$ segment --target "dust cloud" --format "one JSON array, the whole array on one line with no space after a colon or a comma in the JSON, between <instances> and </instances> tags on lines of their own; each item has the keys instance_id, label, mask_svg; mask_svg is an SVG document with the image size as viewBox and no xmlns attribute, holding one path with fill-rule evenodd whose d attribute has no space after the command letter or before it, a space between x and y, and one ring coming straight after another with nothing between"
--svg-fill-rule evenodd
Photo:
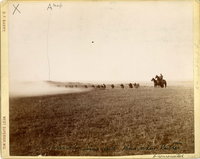
<instances>
[{"instance_id":1,"label":"dust cloud","mask_svg":"<svg viewBox=\"0 0 200 159\"><path fill-rule=\"evenodd\" d=\"M57 85L50 84L44 81L40 81L42 82L10 82L9 89L9 96L12 97L20 97L37 96L45 95L60 94L71 93L87 91L91 89L78 88L67 88L63 86L62 87L58 87Z\"/></svg>"}]
</instances>

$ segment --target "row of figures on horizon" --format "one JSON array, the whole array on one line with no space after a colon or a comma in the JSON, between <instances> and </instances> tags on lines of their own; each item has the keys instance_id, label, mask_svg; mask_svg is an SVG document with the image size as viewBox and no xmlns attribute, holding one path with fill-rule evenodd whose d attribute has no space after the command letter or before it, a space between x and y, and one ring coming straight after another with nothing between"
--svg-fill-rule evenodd
<instances>
[{"instance_id":1,"label":"row of figures on horizon","mask_svg":"<svg viewBox=\"0 0 200 159\"><path fill-rule=\"evenodd\" d=\"M102 88L105 89L106 87L106 85L104 84L102 85L98 85L95 87L95 85L92 85L93 88Z\"/></svg>"},{"instance_id":2,"label":"row of figures on horizon","mask_svg":"<svg viewBox=\"0 0 200 159\"><path fill-rule=\"evenodd\" d=\"M153 78L150 80L154 82L154 87L155 87L159 86L163 88L164 86L167 87L167 83L166 80L163 79L163 75L161 73L160 76L156 75L155 78Z\"/></svg>"},{"instance_id":3,"label":"row of figures on horizon","mask_svg":"<svg viewBox=\"0 0 200 159\"><path fill-rule=\"evenodd\" d=\"M86 88L90 88L89 87L101 89L106 89L106 85L104 84L100 85L56 85L59 87L64 87L68 88L66 87L73 88L79 88L77 87L82 88L80 87L84 88L82 87ZM140 86L139 83L133 83L135 84L129 83L128 86L130 88L134 88L132 87L138 88ZM123 90L125 88L125 84L119 84L119 85ZM110 86L113 90L117 85L111 84Z\"/></svg>"},{"instance_id":4,"label":"row of figures on horizon","mask_svg":"<svg viewBox=\"0 0 200 159\"><path fill-rule=\"evenodd\" d=\"M133 88L133 85L136 89L137 88L140 86L139 83L135 84L137 83L131 84L133 83L130 83L128 84L129 88ZM98 85L96 86L92 85L93 88L101 88L105 89L106 87L106 85L104 84L102 85ZM124 84L120 84L120 86L123 90L125 87L125 85ZM115 86L116 85L112 84L110 85L113 90L115 87Z\"/></svg>"}]
</instances>

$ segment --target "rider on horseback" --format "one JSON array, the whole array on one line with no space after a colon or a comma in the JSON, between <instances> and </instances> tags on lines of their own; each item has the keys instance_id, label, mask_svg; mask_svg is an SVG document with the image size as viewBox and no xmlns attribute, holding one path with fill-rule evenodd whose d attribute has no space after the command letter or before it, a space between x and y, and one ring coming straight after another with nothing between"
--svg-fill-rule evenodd
<instances>
[{"instance_id":1,"label":"rider on horseback","mask_svg":"<svg viewBox=\"0 0 200 159\"><path fill-rule=\"evenodd\" d=\"M160 76L156 75L155 79L153 78L150 80L154 82L154 87L159 86L161 86L163 89L164 85L166 88L167 84L166 80L163 79L163 75L161 73Z\"/></svg>"},{"instance_id":2,"label":"rider on horseback","mask_svg":"<svg viewBox=\"0 0 200 159\"><path fill-rule=\"evenodd\" d=\"M163 75L161 73L159 77L157 74L155 78L157 79L157 83L159 84L163 79Z\"/></svg>"},{"instance_id":3,"label":"rider on horseback","mask_svg":"<svg viewBox=\"0 0 200 159\"><path fill-rule=\"evenodd\" d=\"M164 75L160 74L160 80L163 80L163 76Z\"/></svg>"}]
</instances>

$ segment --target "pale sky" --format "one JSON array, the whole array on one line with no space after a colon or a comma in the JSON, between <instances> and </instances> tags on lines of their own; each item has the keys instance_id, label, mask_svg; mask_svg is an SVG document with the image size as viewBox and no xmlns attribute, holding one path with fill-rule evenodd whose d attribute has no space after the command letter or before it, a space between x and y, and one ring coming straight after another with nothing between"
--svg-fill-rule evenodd
<instances>
[{"instance_id":1,"label":"pale sky","mask_svg":"<svg viewBox=\"0 0 200 159\"><path fill-rule=\"evenodd\" d=\"M122 2L108 2L110 1L98 2L90 1L84 2L79 1L75 2L62 2L62 8L54 7L51 1L52 10L48 8L49 2L9 2L9 60L10 80L21 80L26 81L45 80L49 80L49 71L47 53L48 53L50 68L50 80L61 81L124 81L148 81L157 74L162 73L166 80L193 80L193 1L153 1L149 2L145 1L141 2L134 1ZM20 13L16 10L14 14L12 14L19 3L18 9ZM53 4L59 5L60 1Z\"/></svg>"}]
</instances>

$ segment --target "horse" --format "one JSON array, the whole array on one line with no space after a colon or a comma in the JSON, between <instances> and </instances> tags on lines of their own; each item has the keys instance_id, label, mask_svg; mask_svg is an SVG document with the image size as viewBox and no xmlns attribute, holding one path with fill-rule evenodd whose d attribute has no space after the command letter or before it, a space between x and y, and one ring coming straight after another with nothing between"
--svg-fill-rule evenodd
<instances>
[{"instance_id":1,"label":"horse","mask_svg":"<svg viewBox=\"0 0 200 159\"><path fill-rule=\"evenodd\" d=\"M137 83L135 87L138 88L140 86L139 83L138 84Z\"/></svg>"},{"instance_id":2,"label":"horse","mask_svg":"<svg viewBox=\"0 0 200 159\"><path fill-rule=\"evenodd\" d=\"M167 87L167 83L166 80L162 79L161 79L157 74L155 78L157 79L159 85L163 88L164 86Z\"/></svg>"},{"instance_id":3,"label":"horse","mask_svg":"<svg viewBox=\"0 0 200 159\"><path fill-rule=\"evenodd\" d=\"M158 85L158 84L156 79L153 78L150 80L154 82L154 87L157 87Z\"/></svg>"},{"instance_id":4,"label":"horse","mask_svg":"<svg viewBox=\"0 0 200 159\"><path fill-rule=\"evenodd\" d=\"M120 85L122 89L124 89L124 85L122 84Z\"/></svg>"},{"instance_id":5,"label":"horse","mask_svg":"<svg viewBox=\"0 0 200 159\"><path fill-rule=\"evenodd\" d=\"M159 76L157 75L156 74L155 78L158 82L159 81L161 80Z\"/></svg>"},{"instance_id":6,"label":"horse","mask_svg":"<svg viewBox=\"0 0 200 159\"><path fill-rule=\"evenodd\" d=\"M155 86L155 81L156 81L156 87L158 85L162 87L163 89L164 86L167 87L167 83L166 80L162 79L162 81L159 77L159 76L156 75L157 80L155 80L153 77L151 81L153 81L154 81L154 88ZM154 79L154 80L153 80L153 79Z\"/></svg>"},{"instance_id":7,"label":"horse","mask_svg":"<svg viewBox=\"0 0 200 159\"><path fill-rule=\"evenodd\" d=\"M114 87L113 83L111 86L112 90Z\"/></svg>"},{"instance_id":8,"label":"horse","mask_svg":"<svg viewBox=\"0 0 200 159\"><path fill-rule=\"evenodd\" d=\"M96 88L100 88L100 85L97 85Z\"/></svg>"},{"instance_id":9,"label":"horse","mask_svg":"<svg viewBox=\"0 0 200 159\"><path fill-rule=\"evenodd\" d=\"M134 88L138 88L140 86L139 83L135 84L137 83L132 84L136 87Z\"/></svg>"},{"instance_id":10,"label":"horse","mask_svg":"<svg viewBox=\"0 0 200 159\"><path fill-rule=\"evenodd\" d=\"M137 84L135 84L135 88L138 88L140 86L139 83Z\"/></svg>"},{"instance_id":11,"label":"horse","mask_svg":"<svg viewBox=\"0 0 200 159\"><path fill-rule=\"evenodd\" d=\"M129 87L129 88L133 88L133 86L130 82Z\"/></svg>"}]
</instances>

